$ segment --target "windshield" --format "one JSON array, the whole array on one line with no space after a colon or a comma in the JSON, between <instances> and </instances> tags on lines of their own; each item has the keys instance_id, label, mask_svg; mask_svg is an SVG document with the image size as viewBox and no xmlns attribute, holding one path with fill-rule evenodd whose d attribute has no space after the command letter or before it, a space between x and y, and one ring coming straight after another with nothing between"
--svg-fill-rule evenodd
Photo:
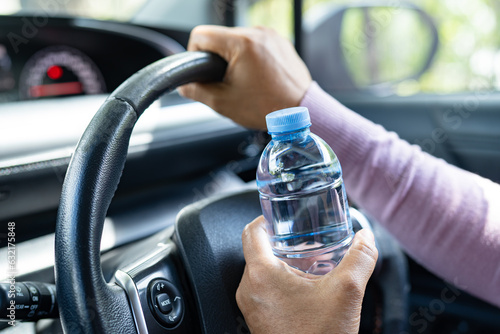
<instances>
[{"instance_id":1,"label":"windshield","mask_svg":"<svg viewBox=\"0 0 500 334\"><path fill-rule=\"evenodd\" d=\"M44 17L63 17L88 18L100 20L130 22L148 26L170 28L182 30L190 30L197 25L206 24L222 24L224 19L219 12L221 7L208 0L90 0L1 0L0 15L40 15Z\"/></svg>"},{"instance_id":2,"label":"windshield","mask_svg":"<svg viewBox=\"0 0 500 334\"><path fill-rule=\"evenodd\" d=\"M0 14L6 15L20 13L20 14L31 13L46 13L50 15L93 18L103 20L129 21L134 15L148 0L2 0L2 6L0 6Z\"/></svg>"},{"instance_id":3,"label":"windshield","mask_svg":"<svg viewBox=\"0 0 500 334\"><path fill-rule=\"evenodd\" d=\"M500 36L497 32L500 20L500 7L497 2L488 0L436 1L411 0L407 2L418 6L430 17L436 26L439 42L436 54L432 58L431 67L419 76L412 76L425 61L431 47L429 30L411 11L398 10L400 1L376 4L380 8L372 10L373 24L381 25L384 29L367 39L368 24L366 11L352 8L342 21L341 45L343 54L354 54L345 61L349 74L357 86L361 88L370 86L374 82L390 83L392 92L402 97L422 93L457 93L481 90L500 91ZM171 29L185 32L200 24L217 24L251 26L259 25L272 27L282 35L294 41L293 0L0 0L0 14L27 16L31 15L93 18L100 20L129 22L150 27ZM303 19L306 24L317 6L350 4L355 7L356 1L336 0L303 0ZM389 21L376 20L377 15L390 12ZM382 47L368 47L369 39L377 43ZM226 15L234 16L234 21L227 19ZM0 47L0 60L4 50ZM380 70L373 74L375 66ZM394 7L388 11L384 6Z\"/></svg>"}]
</instances>

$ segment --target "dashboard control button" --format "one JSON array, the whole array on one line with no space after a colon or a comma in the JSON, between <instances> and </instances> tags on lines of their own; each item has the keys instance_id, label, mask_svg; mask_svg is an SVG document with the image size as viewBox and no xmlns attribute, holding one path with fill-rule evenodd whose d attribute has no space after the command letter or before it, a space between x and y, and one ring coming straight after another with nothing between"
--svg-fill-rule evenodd
<instances>
[{"instance_id":1,"label":"dashboard control button","mask_svg":"<svg viewBox=\"0 0 500 334\"><path fill-rule=\"evenodd\" d=\"M0 319L8 319L12 320L11 317L15 317L16 320L35 321L44 318L54 318L58 317L58 311L56 299L55 285L41 282L11 282L0 283Z\"/></svg>"},{"instance_id":2,"label":"dashboard control button","mask_svg":"<svg viewBox=\"0 0 500 334\"><path fill-rule=\"evenodd\" d=\"M182 320L184 313L184 305L182 296L179 290L170 282L164 279L155 279L148 285L148 299L150 308L156 319L158 321L167 328L171 329L177 326Z\"/></svg>"},{"instance_id":3,"label":"dashboard control button","mask_svg":"<svg viewBox=\"0 0 500 334\"><path fill-rule=\"evenodd\" d=\"M163 314L169 314L172 310L172 303L169 296L165 293L160 293L162 294L157 295L156 299L156 303L158 307Z\"/></svg>"}]
</instances>

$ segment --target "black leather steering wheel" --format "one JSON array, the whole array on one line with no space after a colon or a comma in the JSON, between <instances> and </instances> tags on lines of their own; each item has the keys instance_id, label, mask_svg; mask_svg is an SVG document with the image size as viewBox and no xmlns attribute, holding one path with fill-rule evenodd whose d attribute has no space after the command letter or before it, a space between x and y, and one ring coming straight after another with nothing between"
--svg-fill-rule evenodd
<instances>
[{"instance_id":1,"label":"black leather steering wheel","mask_svg":"<svg viewBox=\"0 0 500 334\"><path fill-rule=\"evenodd\" d=\"M72 157L64 182L59 208L55 242L56 261L55 265L56 281L61 318L65 331L69 333L116 333L118 329L124 333L135 333L136 329L126 295L123 290L114 284L107 284L103 278L100 261L100 243L105 215L120 179L126 158L128 146L132 130L137 120L148 106L161 95L185 83L196 81L212 81L221 80L225 72L226 62L216 55L199 52L178 54L161 60L148 66L134 75L117 88L100 108L82 136Z\"/></svg>"},{"instance_id":2,"label":"black leather steering wheel","mask_svg":"<svg viewBox=\"0 0 500 334\"><path fill-rule=\"evenodd\" d=\"M223 198L211 199L192 205L180 214L174 231L154 237L153 243L157 244L160 237L168 246L168 254L174 258L167 261L159 259L156 253L139 266L143 271L132 268L128 274L135 280L132 286L132 293L113 282L108 284L103 277L100 259L100 244L105 216L119 182L126 158L131 132L137 120L150 104L163 94L185 83L197 81L219 81L223 78L227 63L217 55L203 52L185 52L161 60L148 66L131 77L113 92L98 111L81 138L72 157L63 186L56 229L55 266L59 308L64 331L68 333L119 333L154 332L158 329L181 333L190 332L195 328L204 333L244 332L244 322L234 300L234 293L242 273L244 265L240 237L243 226L261 212L256 193L251 191ZM180 285L188 315L183 319L198 319L199 324L155 325L154 329L146 323L154 321L152 301L146 296L149 292L148 282L155 282L144 272L153 268L155 277L160 274ZM399 300L392 307L399 315L404 301ZM400 315L391 329L400 328L400 319L405 317ZM404 283L404 273L395 275L395 280ZM396 294L395 298L400 297L403 286ZM169 264L170 270L161 267ZM177 278L171 272L178 272Z\"/></svg>"}]
</instances>

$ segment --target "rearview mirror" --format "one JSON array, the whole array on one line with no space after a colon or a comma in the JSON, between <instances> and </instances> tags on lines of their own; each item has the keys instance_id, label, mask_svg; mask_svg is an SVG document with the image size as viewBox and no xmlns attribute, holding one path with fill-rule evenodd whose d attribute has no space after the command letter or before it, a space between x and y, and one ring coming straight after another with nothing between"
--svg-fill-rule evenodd
<instances>
[{"instance_id":1,"label":"rearview mirror","mask_svg":"<svg viewBox=\"0 0 500 334\"><path fill-rule=\"evenodd\" d=\"M390 94L395 83L410 79L417 79L429 68L436 53L438 44L437 30L432 20L424 11L410 3L400 3L396 6L382 4L378 5L337 5L329 3L314 6L305 15L303 27L303 57L310 70L313 77L322 87L331 92L364 90L380 94Z\"/></svg>"}]
</instances>

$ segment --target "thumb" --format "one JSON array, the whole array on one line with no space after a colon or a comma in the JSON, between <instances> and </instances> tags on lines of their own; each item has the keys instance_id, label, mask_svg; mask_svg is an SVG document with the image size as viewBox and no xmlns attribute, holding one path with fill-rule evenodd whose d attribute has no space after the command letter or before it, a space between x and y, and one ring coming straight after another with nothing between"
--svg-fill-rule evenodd
<instances>
[{"instance_id":1,"label":"thumb","mask_svg":"<svg viewBox=\"0 0 500 334\"><path fill-rule=\"evenodd\" d=\"M376 264L378 256L378 251L375 245L375 241L372 232L366 229L363 229L356 233L351 246L338 266L327 275L335 276L335 280L331 281L342 281L350 287L363 294L367 283L372 274Z\"/></svg>"},{"instance_id":2,"label":"thumb","mask_svg":"<svg viewBox=\"0 0 500 334\"><path fill-rule=\"evenodd\" d=\"M265 225L267 220L262 216L260 216L246 226L242 234L242 243L244 255L247 264L261 264L272 265L280 262L274 255L271 247Z\"/></svg>"}]
</instances>

